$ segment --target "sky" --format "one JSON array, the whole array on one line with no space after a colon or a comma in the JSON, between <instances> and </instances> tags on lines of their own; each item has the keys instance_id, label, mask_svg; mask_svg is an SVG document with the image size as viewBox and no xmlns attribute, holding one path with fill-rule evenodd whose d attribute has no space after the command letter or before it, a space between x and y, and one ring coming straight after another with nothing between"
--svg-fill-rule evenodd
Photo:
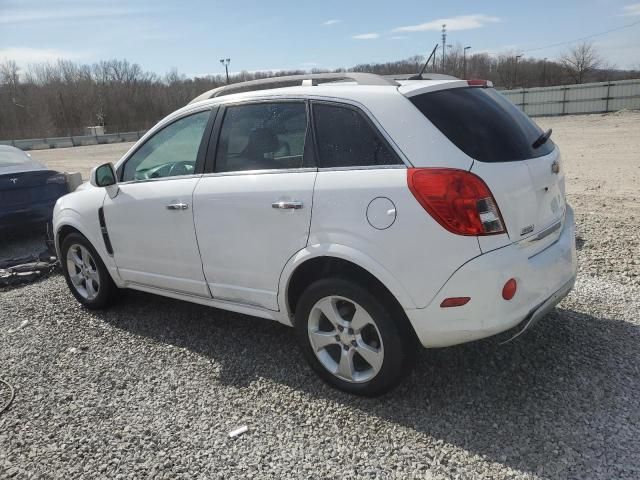
<instances>
[{"instance_id":1,"label":"sky","mask_svg":"<svg viewBox=\"0 0 640 480\"><path fill-rule=\"evenodd\" d=\"M0 60L13 59L23 68L31 63L65 58L86 64L116 57L138 63L146 70L162 74L174 69L189 76L223 73L220 58L231 58L230 72L271 70L350 67L356 64L399 60L418 54L425 55L441 40L440 31L442 23L447 24L447 44L471 46L470 52L521 53L529 57L554 59L574 43L563 43L612 30L616 31L589 38L608 63L621 68L640 68L640 0L552 0L448 1L410 0L395 1L359 0L290 0L179 0L0 0Z\"/></svg>"}]
</instances>

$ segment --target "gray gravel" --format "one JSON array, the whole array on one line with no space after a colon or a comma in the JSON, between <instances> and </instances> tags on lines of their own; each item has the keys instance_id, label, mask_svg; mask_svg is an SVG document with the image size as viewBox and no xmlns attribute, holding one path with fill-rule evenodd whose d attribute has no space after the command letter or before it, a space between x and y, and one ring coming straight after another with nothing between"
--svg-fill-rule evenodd
<instances>
[{"instance_id":1,"label":"gray gravel","mask_svg":"<svg viewBox=\"0 0 640 480\"><path fill-rule=\"evenodd\" d=\"M239 478L480 478L640 478L640 289L622 273L638 274L637 265L609 255L601 227L608 219L579 212L580 276L574 293L522 340L499 348L492 340L451 348L421 352L415 372L395 392L378 399L361 399L342 394L322 384L303 362L292 330L274 323L130 291L116 308L104 313L86 312L73 300L61 276L0 294L0 375L16 386L14 405L0 417L0 476L11 478ZM638 229L629 223L619 226L620 246L638 242ZM228 432L245 424L250 431L234 439L227 438ZM612 258L603 268L601 258Z\"/></svg>"}]
</instances>

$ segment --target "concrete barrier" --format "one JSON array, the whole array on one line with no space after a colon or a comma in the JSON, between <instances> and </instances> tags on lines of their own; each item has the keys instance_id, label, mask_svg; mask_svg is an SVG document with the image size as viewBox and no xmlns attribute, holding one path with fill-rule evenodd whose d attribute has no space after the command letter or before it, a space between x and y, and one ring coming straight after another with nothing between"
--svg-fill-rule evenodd
<instances>
[{"instance_id":1,"label":"concrete barrier","mask_svg":"<svg viewBox=\"0 0 640 480\"><path fill-rule=\"evenodd\" d=\"M136 131L134 132L127 132L98 135L62 137L57 137L33 139L0 140L0 144L14 146L24 151L31 150L37 150L53 148L65 148L77 146L82 146L128 142L132 142L136 141L143 136L146 131Z\"/></svg>"}]
</instances>

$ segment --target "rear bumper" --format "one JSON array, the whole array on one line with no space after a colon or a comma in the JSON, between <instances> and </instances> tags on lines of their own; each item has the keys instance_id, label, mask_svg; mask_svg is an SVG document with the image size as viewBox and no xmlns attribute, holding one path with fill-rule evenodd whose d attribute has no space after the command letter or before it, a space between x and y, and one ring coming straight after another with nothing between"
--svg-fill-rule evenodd
<instances>
[{"instance_id":1,"label":"rear bumper","mask_svg":"<svg viewBox=\"0 0 640 480\"><path fill-rule=\"evenodd\" d=\"M517 336L536 322L547 313L569 293L575 281L577 266L575 243L575 226L573 212L568 206L563 229L558 239L542 251L532 254L532 247L513 244L477 257L459 268L446 283L426 308L405 311L424 347L443 347L467 342L491 336L519 326L522 330L514 332ZM502 287L511 278L517 279L517 293L511 301L502 299ZM447 297L472 297L467 304L459 307L441 308L440 303Z\"/></svg>"},{"instance_id":2,"label":"rear bumper","mask_svg":"<svg viewBox=\"0 0 640 480\"><path fill-rule=\"evenodd\" d=\"M0 229L11 228L16 228L38 224L43 224L51 221L55 203L57 199L26 206L20 206L6 210L0 208Z\"/></svg>"}]
</instances>

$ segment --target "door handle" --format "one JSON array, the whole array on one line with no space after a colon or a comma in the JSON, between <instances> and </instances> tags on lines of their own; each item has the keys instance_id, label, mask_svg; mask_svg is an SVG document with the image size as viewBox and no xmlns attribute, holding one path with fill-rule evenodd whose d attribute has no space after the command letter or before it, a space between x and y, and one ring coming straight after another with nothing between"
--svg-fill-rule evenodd
<instances>
[{"instance_id":1,"label":"door handle","mask_svg":"<svg viewBox=\"0 0 640 480\"><path fill-rule=\"evenodd\" d=\"M303 203L299 201L280 201L272 203L272 208L277 209L300 209L303 207Z\"/></svg>"},{"instance_id":2,"label":"door handle","mask_svg":"<svg viewBox=\"0 0 640 480\"><path fill-rule=\"evenodd\" d=\"M184 210L188 209L188 204L184 203L176 203L167 205L166 204L166 208L169 210Z\"/></svg>"}]
</instances>

